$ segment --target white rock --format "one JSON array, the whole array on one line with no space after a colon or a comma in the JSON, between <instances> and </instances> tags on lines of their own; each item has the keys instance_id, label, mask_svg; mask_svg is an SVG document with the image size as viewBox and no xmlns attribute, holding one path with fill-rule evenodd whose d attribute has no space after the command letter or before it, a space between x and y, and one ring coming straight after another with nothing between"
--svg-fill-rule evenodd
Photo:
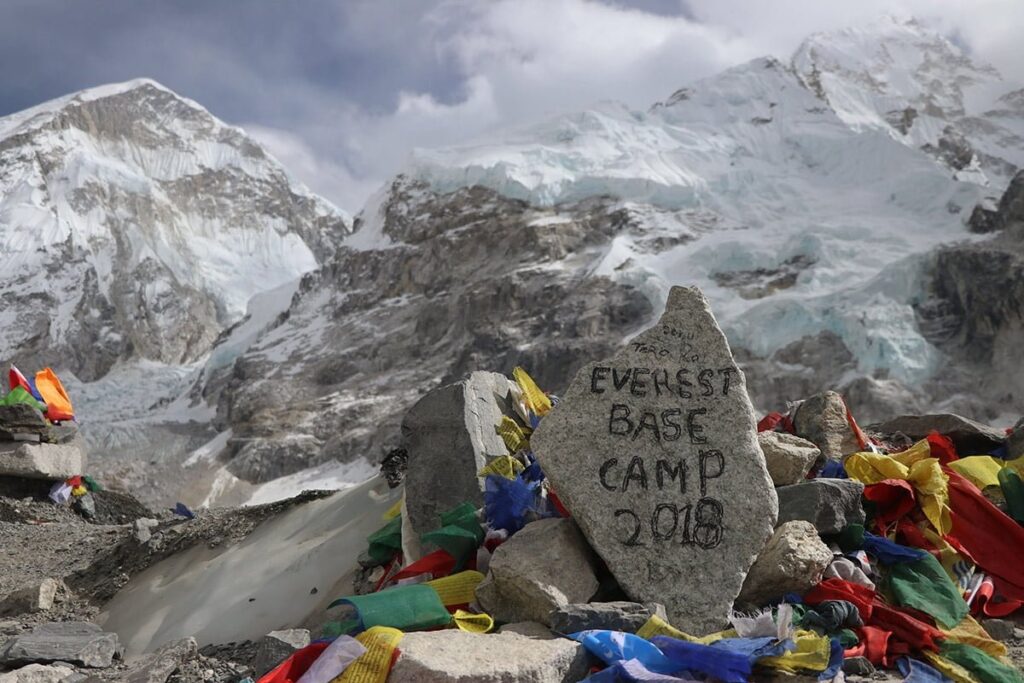
<instances>
[{"instance_id":1,"label":"white rock","mask_svg":"<svg viewBox=\"0 0 1024 683\"><path fill-rule=\"evenodd\" d=\"M803 480L821 453L820 449L813 443L795 435L781 432L766 431L758 433L758 441L764 455L768 471L776 487L798 483Z\"/></svg>"},{"instance_id":2,"label":"white rock","mask_svg":"<svg viewBox=\"0 0 1024 683\"><path fill-rule=\"evenodd\" d=\"M82 473L85 468L85 456L77 439L67 444L29 443L19 443L15 442L0 444L0 475L56 480L64 479Z\"/></svg>"},{"instance_id":3,"label":"white rock","mask_svg":"<svg viewBox=\"0 0 1024 683\"><path fill-rule=\"evenodd\" d=\"M587 673L587 659L582 646L571 640L554 637L549 630L539 623L512 624L495 634L473 634L455 630L407 633L398 645L401 654L388 679L389 683L555 683L581 680Z\"/></svg>"},{"instance_id":4,"label":"white rock","mask_svg":"<svg viewBox=\"0 0 1024 683\"><path fill-rule=\"evenodd\" d=\"M69 666L32 664L11 672L0 675L0 683L60 683L81 677Z\"/></svg>"}]
</instances>

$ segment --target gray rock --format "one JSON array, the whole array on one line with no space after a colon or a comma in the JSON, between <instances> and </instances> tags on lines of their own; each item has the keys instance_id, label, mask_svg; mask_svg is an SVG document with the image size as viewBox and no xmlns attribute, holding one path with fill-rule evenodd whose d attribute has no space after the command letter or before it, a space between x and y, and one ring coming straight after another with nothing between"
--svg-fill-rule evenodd
<instances>
[{"instance_id":1,"label":"gray rock","mask_svg":"<svg viewBox=\"0 0 1024 683\"><path fill-rule=\"evenodd\" d=\"M54 444L42 443L36 444L12 442L0 444L0 475L14 476L40 479L59 480L82 473L85 468L85 457L77 439L67 444Z\"/></svg>"},{"instance_id":2,"label":"gray rock","mask_svg":"<svg viewBox=\"0 0 1024 683\"><path fill-rule=\"evenodd\" d=\"M487 372L473 372L467 379L435 389L424 396L406 413L402 423L402 442L408 453L408 462L405 480L407 507L413 528L422 533L438 527L442 513L465 501L482 504L482 485L477 473L488 461L488 457L509 454L503 441L495 430L503 414L501 404L509 394L512 384L504 375Z\"/></svg>"},{"instance_id":3,"label":"gray rock","mask_svg":"<svg viewBox=\"0 0 1024 683\"><path fill-rule=\"evenodd\" d=\"M766 461L766 467L776 487L802 482L821 453L820 449L813 443L795 435L783 432L766 431L758 433L758 440Z\"/></svg>"},{"instance_id":4,"label":"gray rock","mask_svg":"<svg viewBox=\"0 0 1024 683\"><path fill-rule=\"evenodd\" d=\"M1008 641L1015 638L1015 626L1012 621L1001 619L985 619L980 623L986 632L994 639L998 641Z\"/></svg>"},{"instance_id":5,"label":"gray rock","mask_svg":"<svg viewBox=\"0 0 1024 683\"><path fill-rule=\"evenodd\" d=\"M73 683L85 678L67 664L59 665L30 664L14 671L0 675L0 683Z\"/></svg>"},{"instance_id":6,"label":"gray rock","mask_svg":"<svg viewBox=\"0 0 1024 683\"><path fill-rule=\"evenodd\" d=\"M116 657L120 657L121 649L118 637L115 633L106 633L97 625L85 622L51 622L35 627L31 633L18 635L10 639L0 653L0 665L24 664L35 662L45 663L62 661L94 668L110 667Z\"/></svg>"},{"instance_id":7,"label":"gray rock","mask_svg":"<svg viewBox=\"0 0 1024 683\"><path fill-rule=\"evenodd\" d=\"M196 655L198 651L197 641L193 638L186 638L165 644L153 653L145 657L142 662L135 664L130 671L124 678L126 683L165 683L168 679L182 664Z\"/></svg>"},{"instance_id":8,"label":"gray rock","mask_svg":"<svg viewBox=\"0 0 1024 683\"><path fill-rule=\"evenodd\" d=\"M41 411L30 405L22 403L11 405L0 405L0 434L12 439L15 435L30 434L42 435L50 425Z\"/></svg>"},{"instance_id":9,"label":"gray rock","mask_svg":"<svg viewBox=\"0 0 1024 683\"><path fill-rule=\"evenodd\" d=\"M832 390L808 398L800 404L794 416L794 428L797 435L817 445L823 456L831 460L840 460L844 457L861 449L847 419L846 407L841 396Z\"/></svg>"},{"instance_id":10,"label":"gray rock","mask_svg":"<svg viewBox=\"0 0 1024 683\"><path fill-rule=\"evenodd\" d=\"M864 524L865 514L861 500L864 489L863 483L852 480L819 478L788 486L777 488L779 511L778 522L783 523L796 520L807 521L814 525L819 533L825 535L838 533L849 524Z\"/></svg>"},{"instance_id":11,"label":"gray rock","mask_svg":"<svg viewBox=\"0 0 1024 683\"><path fill-rule=\"evenodd\" d=\"M306 629L291 629L285 630L273 631L262 638L258 644L256 656L253 661L252 666L256 673L257 678L262 676L271 670L295 651L310 644L310 632Z\"/></svg>"},{"instance_id":12,"label":"gray rock","mask_svg":"<svg viewBox=\"0 0 1024 683\"><path fill-rule=\"evenodd\" d=\"M72 509L86 519L94 520L96 516L96 509L95 500L91 491L72 499Z\"/></svg>"},{"instance_id":13,"label":"gray rock","mask_svg":"<svg viewBox=\"0 0 1024 683\"><path fill-rule=\"evenodd\" d=\"M550 613L550 627L552 631L563 634L568 634L591 629L613 630L634 633L644 625L653 614L664 619L668 618L663 605L656 603L643 604L623 601L614 602L571 604L557 608Z\"/></svg>"},{"instance_id":14,"label":"gray rock","mask_svg":"<svg viewBox=\"0 0 1024 683\"><path fill-rule=\"evenodd\" d=\"M756 435L756 419L746 391L744 375L735 364L727 342L699 288L673 287L660 323L637 336L612 359L583 366L563 398L531 437L532 448L554 489L628 596L635 601L665 603L671 623L685 631L699 635L723 628L748 569L771 534L777 515L777 500Z\"/></svg>"},{"instance_id":15,"label":"gray rock","mask_svg":"<svg viewBox=\"0 0 1024 683\"><path fill-rule=\"evenodd\" d=\"M1008 455L1011 460L1024 455L1024 418L1020 418L1014 426L1006 441L1008 451Z\"/></svg>"},{"instance_id":16,"label":"gray rock","mask_svg":"<svg viewBox=\"0 0 1024 683\"><path fill-rule=\"evenodd\" d=\"M133 533L137 541L141 544L147 543L152 538L152 529L158 526L159 522L151 518L139 518L134 521L133 526Z\"/></svg>"},{"instance_id":17,"label":"gray rock","mask_svg":"<svg viewBox=\"0 0 1024 683\"><path fill-rule=\"evenodd\" d=\"M958 415L946 413L946 414L912 415L902 415L879 425L875 428L883 434L902 433L915 440L924 438L933 431L950 437L959 454L964 456L989 452L1003 444L1006 439L1005 433L1001 430L990 427Z\"/></svg>"},{"instance_id":18,"label":"gray rock","mask_svg":"<svg viewBox=\"0 0 1024 683\"><path fill-rule=\"evenodd\" d=\"M0 602L0 615L4 616L46 611L52 609L59 586L59 582L51 578L46 578L39 582L25 587L9 595Z\"/></svg>"},{"instance_id":19,"label":"gray rock","mask_svg":"<svg viewBox=\"0 0 1024 683\"><path fill-rule=\"evenodd\" d=\"M842 672L849 675L868 676L872 676L875 672L875 668L866 657L858 656L844 659L842 666Z\"/></svg>"},{"instance_id":20,"label":"gray rock","mask_svg":"<svg viewBox=\"0 0 1024 683\"><path fill-rule=\"evenodd\" d=\"M388 678L389 683L513 683L525 682L542 683L575 682L586 676L588 666L585 651L576 641L556 637L541 624L516 624L503 628L499 633L482 635L453 630L407 633L400 643L401 654Z\"/></svg>"},{"instance_id":21,"label":"gray rock","mask_svg":"<svg viewBox=\"0 0 1024 683\"><path fill-rule=\"evenodd\" d=\"M819 582L824 571L832 561L833 553L820 539L813 525L803 521L792 521L780 525L751 568L736 603L739 610L758 607L789 592L804 593Z\"/></svg>"},{"instance_id":22,"label":"gray rock","mask_svg":"<svg viewBox=\"0 0 1024 683\"><path fill-rule=\"evenodd\" d=\"M592 558L591 552L573 519L542 519L529 524L496 549L490 561L489 573L477 588L476 595L481 606L499 622L535 621L547 624L553 609L570 604L588 601L598 589L599 584L591 564Z\"/></svg>"}]
</instances>

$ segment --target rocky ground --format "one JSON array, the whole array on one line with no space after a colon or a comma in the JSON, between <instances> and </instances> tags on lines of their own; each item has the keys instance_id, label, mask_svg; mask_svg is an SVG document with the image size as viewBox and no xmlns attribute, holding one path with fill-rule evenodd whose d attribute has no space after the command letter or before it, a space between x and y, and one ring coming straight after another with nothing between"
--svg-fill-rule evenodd
<instances>
[{"instance_id":1,"label":"rocky ground","mask_svg":"<svg viewBox=\"0 0 1024 683\"><path fill-rule=\"evenodd\" d=\"M254 530L262 521L327 494L313 492L271 505L198 511L192 520L168 510L158 512L150 511L129 494L110 491L93 492L96 513L88 519L73 506L55 504L47 495L51 483L0 476L0 576L0 641L0 680L6 683L26 681L129 680L186 682L201 681L237 681L250 674L256 647L254 643L231 643L199 649L194 641L177 641L151 655L125 660L112 657L109 666L89 667L74 663L70 654L82 646L78 641L63 643L70 664L61 663L65 677L17 678L19 660L3 652L10 641L47 625L89 622L97 617L103 605L134 576L162 560L198 544L214 548L239 542ZM118 651L117 645L110 647L111 654Z\"/></svg>"}]
</instances>

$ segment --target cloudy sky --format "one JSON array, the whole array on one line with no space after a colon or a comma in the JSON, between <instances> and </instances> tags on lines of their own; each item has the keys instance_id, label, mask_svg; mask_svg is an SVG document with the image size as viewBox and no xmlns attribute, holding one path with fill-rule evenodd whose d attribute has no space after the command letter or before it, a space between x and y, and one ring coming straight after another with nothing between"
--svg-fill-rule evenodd
<instances>
[{"instance_id":1,"label":"cloudy sky","mask_svg":"<svg viewBox=\"0 0 1024 683\"><path fill-rule=\"evenodd\" d=\"M761 55L788 56L808 33L862 23L886 12L913 15L1016 80L1023 80L1019 30L1024 24L1024 1L1014 0L304 0L300 2L181 0L4 0L0 5L0 116L89 86L147 76L201 103L222 119L245 127L311 187L350 211L357 212L366 196L401 166L413 148L446 145L477 137L494 128L525 123L604 99L616 99L642 109L689 81Z\"/></svg>"}]
</instances>

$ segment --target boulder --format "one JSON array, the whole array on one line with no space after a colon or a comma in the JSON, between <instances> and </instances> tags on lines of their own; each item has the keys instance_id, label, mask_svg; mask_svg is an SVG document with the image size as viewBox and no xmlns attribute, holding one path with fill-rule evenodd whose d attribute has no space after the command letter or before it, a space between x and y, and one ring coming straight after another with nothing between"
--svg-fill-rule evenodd
<instances>
[{"instance_id":1,"label":"boulder","mask_svg":"<svg viewBox=\"0 0 1024 683\"><path fill-rule=\"evenodd\" d=\"M832 390L808 398L799 405L793 418L795 433L799 436L812 442L820 449L823 456L831 460L840 460L845 456L860 450L858 441L848 421L846 406L841 396Z\"/></svg>"},{"instance_id":2,"label":"boulder","mask_svg":"<svg viewBox=\"0 0 1024 683\"><path fill-rule=\"evenodd\" d=\"M85 622L50 622L35 627L31 633L21 634L8 640L0 652L0 665L8 666L32 663L68 662L86 667L99 668L109 667L122 651L118 637L115 633L106 633L97 625Z\"/></svg>"},{"instance_id":3,"label":"boulder","mask_svg":"<svg viewBox=\"0 0 1024 683\"><path fill-rule=\"evenodd\" d=\"M987 453L1003 444L1007 438L1004 431L990 427L958 415L946 413L946 414L912 415L903 415L878 425L874 429L883 434L903 433L915 441L926 437L934 431L947 436L953 441L959 455L964 456Z\"/></svg>"},{"instance_id":4,"label":"boulder","mask_svg":"<svg viewBox=\"0 0 1024 683\"><path fill-rule=\"evenodd\" d=\"M310 632L305 629L291 629L270 632L259 641L256 653L252 666L258 678L270 671L295 651L309 645L311 641Z\"/></svg>"},{"instance_id":5,"label":"boulder","mask_svg":"<svg viewBox=\"0 0 1024 683\"><path fill-rule=\"evenodd\" d=\"M862 656L845 658L842 665L842 672L849 675L854 675L868 677L872 676L875 672L875 668L867 658Z\"/></svg>"},{"instance_id":6,"label":"boulder","mask_svg":"<svg viewBox=\"0 0 1024 683\"><path fill-rule=\"evenodd\" d=\"M501 683L533 682L540 683L574 682L586 677L588 661L584 648L574 641L557 637L542 625L533 623L507 626L495 634L481 635L452 630L406 633L398 645L401 653L388 678L389 683Z\"/></svg>"},{"instance_id":7,"label":"boulder","mask_svg":"<svg viewBox=\"0 0 1024 683\"><path fill-rule=\"evenodd\" d=\"M643 604L625 601L614 602L580 603L566 605L552 610L550 617L550 627L552 631L562 634L568 634L590 629L610 630L634 633L638 630L654 615L668 619L664 606L657 603Z\"/></svg>"},{"instance_id":8,"label":"boulder","mask_svg":"<svg viewBox=\"0 0 1024 683\"><path fill-rule=\"evenodd\" d=\"M85 680L85 676L76 672L70 665L64 664L47 665L35 664L30 664L8 673L0 674L0 683L78 683Z\"/></svg>"},{"instance_id":9,"label":"boulder","mask_svg":"<svg viewBox=\"0 0 1024 683\"><path fill-rule=\"evenodd\" d=\"M127 683L166 683L172 674L188 660L196 656L198 648L195 638L186 638L165 644L153 653L144 657L141 662L135 663L128 674L122 679Z\"/></svg>"},{"instance_id":10,"label":"boulder","mask_svg":"<svg viewBox=\"0 0 1024 683\"><path fill-rule=\"evenodd\" d=\"M11 476L35 479L59 480L82 473L85 468L85 457L77 439L69 444L29 443L8 442L0 443L0 476Z\"/></svg>"},{"instance_id":11,"label":"boulder","mask_svg":"<svg viewBox=\"0 0 1024 683\"><path fill-rule=\"evenodd\" d=\"M489 572L484 581L477 587L476 596L481 606L499 622L533 621L548 624L552 610L573 603L587 602L595 593L599 584L592 566L591 551L573 520L566 518L540 520L529 524L496 549L490 561Z\"/></svg>"},{"instance_id":12,"label":"boulder","mask_svg":"<svg viewBox=\"0 0 1024 683\"><path fill-rule=\"evenodd\" d=\"M1001 641L1008 641L1015 638L1015 626L1013 622L1005 619L986 619L981 622L982 627L994 640Z\"/></svg>"},{"instance_id":13,"label":"boulder","mask_svg":"<svg viewBox=\"0 0 1024 683\"><path fill-rule=\"evenodd\" d=\"M552 486L627 596L635 602L663 602L672 625L699 636L723 628L748 569L774 529L777 512L776 494L757 440L756 419L746 388L746 378L738 366L702 292L698 288L672 287L660 322L630 340L614 357L585 365L531 437L531 447Z\"/></svg>"},{"instance_id":14,"label":"boulder","mask_svg":"<svg viewBox=\"0 0 1024 683\"><path fill-rule=\"evenodd\" d=\"M0 604L0 615L4 616L46 611L50 610L53 606L59 586L59 582L51 578L46 578L39 582L25 587L5 597Z\"/></svg>"},{"instance_id":15,"label":"boulder","mask_svg":"<svg viewBox=\"0 0 1024 683\"><path fill-rule=\"evenodd\" d=\"M758 441L765 458L767 469L776 487L802 482L821 453L820 449L812 442L792 434L781 432L766 431L758 433Z\"/></svg>"},{"instance_id":16,"label":"boulder","mask_svg":"<svg viewBox=\"0 0 1024 683\"><path fill-rule=\"evenodd\" d=\"M782 523L799 520L813 524L819 533L825 535L838 533L850 524L864 524L865 514L861 500L864 489L863 483L852 480L819 478L792 485L779 487L777 491L779 506L778 523Z\"/></svg>"},{"instance_id":17,"label":"boulder","mask_svg":"<svg viewBox=\"0 0 1024 683\"><path fill-rule=\"evenodd\" d=\"M833 559L833 553L820 539L813 525L804 521L792 521L780 525L751 568L736 603L738 609L756 608L789 592L804 593L820 581L823 573Z\"/></svg>"},{"instance_id":18,"label":"boulder","mask_svg":"<svg viewBox=\"0 0 1024 683\"><path fill-rule=\"evenodd\" d=\"M482 484L477 472L494 456L508 455L508 451L496 428L504 414L512 415L508 400L513 384L505 375L488 372L473 372L464 380L432 390L420 399L405 415L402 422L402 445L408 455L405 483L408 514L413 527L419 534L440 526L440 514L465 501L482 504Z\"/></svg>"}]
</instances>

